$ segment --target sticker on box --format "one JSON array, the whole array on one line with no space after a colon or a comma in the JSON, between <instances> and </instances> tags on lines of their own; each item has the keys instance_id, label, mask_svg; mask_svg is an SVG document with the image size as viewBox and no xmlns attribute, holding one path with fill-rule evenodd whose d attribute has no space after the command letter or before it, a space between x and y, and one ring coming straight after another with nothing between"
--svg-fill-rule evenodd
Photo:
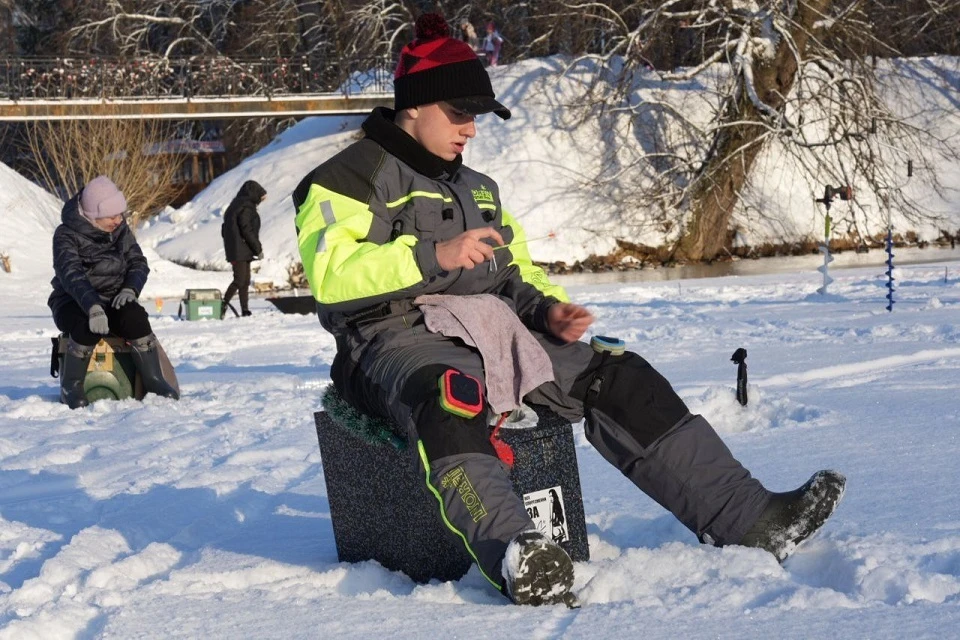
<instances>
[{"instance_id":1,"label":"sticker on box","mask_svg":"<svg viewBox=\"0 0 960 640\"><path fill-rule=\"evenodd\" d=\"M559 485L553 487L524 494L523 498L525 507L529 516L533 521L538 531L558 543L570 540L566 520L566 513L562 493L562 489Z\"/></svg>"}]
</instances>

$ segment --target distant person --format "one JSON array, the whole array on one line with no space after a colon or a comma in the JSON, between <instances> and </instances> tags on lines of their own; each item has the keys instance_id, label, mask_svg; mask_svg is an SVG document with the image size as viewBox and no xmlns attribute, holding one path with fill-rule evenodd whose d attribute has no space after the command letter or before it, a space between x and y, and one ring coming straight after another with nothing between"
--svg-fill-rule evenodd
<instances>
[{"instance_id":1,"label":"distant person","mask_svg":"<svg viewBox=\"0 0 960 640\"><path fill-rule=\"evenodd\" d=\"M112 333L128 341L145 390L162 396L179 399L179 393L163 378L157 340L151 329L147 313L137 300L149 274L148 264L132 232L126 223L127 205L124 195L107 176L99 176L91 181L62 208L62 222L53 235L53 263L55 275L51 282L53 290L48 300L56 326L69 336L61 376L61 401L73 409L88 405L83 386L92 351L103 336Z\"/></svg>"},{"instance_id":2,"label":"distant person","mask_svg":"<svg viewBox=\"0 0 960 640\"><path fill-rule=\"evenodd\" d=\"M472 23L466 21L461 24L461 30L463 37L463 39L470 47L475 52L479 51L479 37Z\"/></svg>"},{"instance_id":3,"label":"distant person","mask_svg":"<svg viewBox=\"0 0 960 640\"><path fill-rule=\"evenodd\" d=\"M737 460L705 417L692 413L667 380L647 360L612 339L595 336L596 347L581 339L595 319L587 308L574 303L531 259L521 226L502 203L497 181L464 164L462 153L479 131L475 118L491 112L506 121L511 111L496 99L487 70L463 41L452 38L442 17L428 12L416 20L416 39L402 48L394 79L394 109L376 108L363 123L364 136L307 174L293 192L300 254L323 327L335 336L337 350L329 375L342 398L363 413L392 420L406 430L412 459L440 517L473 558L489 583L517 604L569 603L575 573L572 561L562 547L538 530L510 481L507 465L490 439L489 420L524 402L545 406L574 423L585 418L584 434L601 455L640 489L672 513L704 543L718 546L741 545L766 549L781 561L824 524L841 499L845 479L834 471L820 471L795 492L772 493ZM432 306L442 306L467 327L476 347L430 323ZM523 361L518 372L504 350ZM494 121L486 120L482 130L493 129Z\"/></svg>"},{"instance_id":4,"label":"distant person","mask_svg":"<svg viewBox=\"0 0 960 640\"><path fill-rule=\"evenodd\" d=\"M482 48L488 66L497 66L499 62L500 51L503 43L503 39L499 33L494 22L491 21L486 24L486 35L483 41Z\"/></svg>"},{"instance_id":5,"label":"distant person","mask_svg":"<svg viewBox=\"0 0 960 640\"><path fill-rule=\"evenodd\" d=\"M232 265L233 279L223 298L221 317L225 314L228 305L234 294L238 293L241 307L241 315L245 317L251 315L248 304L251 279L251 261L263 259L262 246L259 237L261 223L257 207L266 197L266 190L256 181L248 180L241 187L224 214L221 232L223 239L226 258Z\"/></svg>"}]
</instances>

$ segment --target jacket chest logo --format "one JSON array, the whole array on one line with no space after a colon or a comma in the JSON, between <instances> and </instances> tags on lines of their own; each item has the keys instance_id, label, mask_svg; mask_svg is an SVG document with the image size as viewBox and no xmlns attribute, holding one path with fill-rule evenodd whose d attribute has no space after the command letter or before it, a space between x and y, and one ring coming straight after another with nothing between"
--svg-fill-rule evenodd
<instances>
[{"instance_id":1,"label":"jacket chest logo","mask_svg":"<svg viewBox=\"0 0 960 640\"><path fill-rule=\"evenodd\" d=\"M477 204L493 204L494 200L492 192L488 188L481 184L480 187L476 189L471 189L472 196Z\"/></svg>"}]
</instances>

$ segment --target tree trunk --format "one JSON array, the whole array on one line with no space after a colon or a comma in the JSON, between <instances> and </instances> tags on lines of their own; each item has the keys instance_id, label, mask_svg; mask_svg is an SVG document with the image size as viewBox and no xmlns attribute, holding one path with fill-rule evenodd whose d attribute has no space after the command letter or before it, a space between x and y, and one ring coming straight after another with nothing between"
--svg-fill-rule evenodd
<instances>
[{"instance_id":1,"label":"tree trunk","mask_svg":"<svg viewBox=\"0 0 960 640\"><path fill-rule=\"evenodd\" d=\"M710 260L728 246L728 230L733 211L753 165L762 148L762 136L769 126L763 122L770 118L758 111L742 87L737 96L733 97L707 156L690 190L690 221L672 251L672 258L676 260ZM773 109L780 111L795 82L798 64L788 43L781 39L772 60L755 60L753 70L754 80L757 96ZM803 55L814 24L822 19L833 0L801 0L790 32L798 51ZM724 122L741 122L736 126L723 126Z\"/></svg>"}]
</instances>

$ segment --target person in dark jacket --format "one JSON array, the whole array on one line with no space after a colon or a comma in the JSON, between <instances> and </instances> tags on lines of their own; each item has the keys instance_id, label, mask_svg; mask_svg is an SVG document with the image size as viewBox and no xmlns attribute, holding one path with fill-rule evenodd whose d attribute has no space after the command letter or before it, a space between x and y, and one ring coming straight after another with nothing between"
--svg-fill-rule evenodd
<instances>
[{"instance_id":1,"label":"person in dark jacket","mask_svg":"<svg viewBox=\"0 0 960 640\"><path fill-rule=\"evenodd\" d=\"M259 239L260 221L257 207L266 197L266 190L254 180L248 180L241 187L224 214L221 232L223 238L226 257L233 267L233 279L225 294L222 308L224 313L234 294L239 293L242 316L251 316L248 305L252 260L263 258L262 246Z\"/></svg>"},{"instance_id":2,"label":"person in dark jacket","mask_svg":"<svg viewBox=\"0 0 960 640\"><path fill-rule=\"evenodd\" d=\"M757 546L783 559L825 523L842 496L845 479L834 471L820 471L795 492L772 493L740 465L704 416L692 414L667 380L650 363L615 340L594 336L595 346L581 339L594 320L589 310L575 303L532 262L522 228L502 204L496 181L463 164L462 151L478 131L474 117L491 112L506 120L512 114L495 97L487 71L467 44L452 38L441 16L426 13L416 21L416 39L402 49L394 80L395 109L376 108L362 125L365 136L307 174L293 193L299 251L322 325L336 337L337 352L330 371L334 386L344 399L362 412L391 420L407 431L410 452L446 526L464 543L486 580L517 604L570 603L574 566L563 548L537 530L510 481L508 463L500 458L488 424L523 402L547 407L573 422L585 419L584 434L593 446L630 481L671 512L705 544ZM441 307L467 328L471 343L443 332L431 321L432 307ZM531 385L501 404L503 379ZM505 359L488 346L516 339L518 349ZM518 358L536 364L532 367L511 368Z\"/></svg>"},{"instance_id":3,"label":"person in dark jacket","mask_svg":"<svg viewBox=\"0 0 960 640\"><path fill-rule=\"evenodd\" d=\"M108 177L99 175L63 206L60 226L55 230L53 238L53 263L55 275L51 282L53 289L48 301L56 326L69 336L61 378L61 400L73 409L88 405L83 386L90 357L101 336L112 333L130 342L134 359L146 391L178 400L178 392L163 378L156 336L152 332L147 313L137 300L149 274L149 267L135 238L125 220L127 205L124 195Z\"/></svg>"}]
</instances>

